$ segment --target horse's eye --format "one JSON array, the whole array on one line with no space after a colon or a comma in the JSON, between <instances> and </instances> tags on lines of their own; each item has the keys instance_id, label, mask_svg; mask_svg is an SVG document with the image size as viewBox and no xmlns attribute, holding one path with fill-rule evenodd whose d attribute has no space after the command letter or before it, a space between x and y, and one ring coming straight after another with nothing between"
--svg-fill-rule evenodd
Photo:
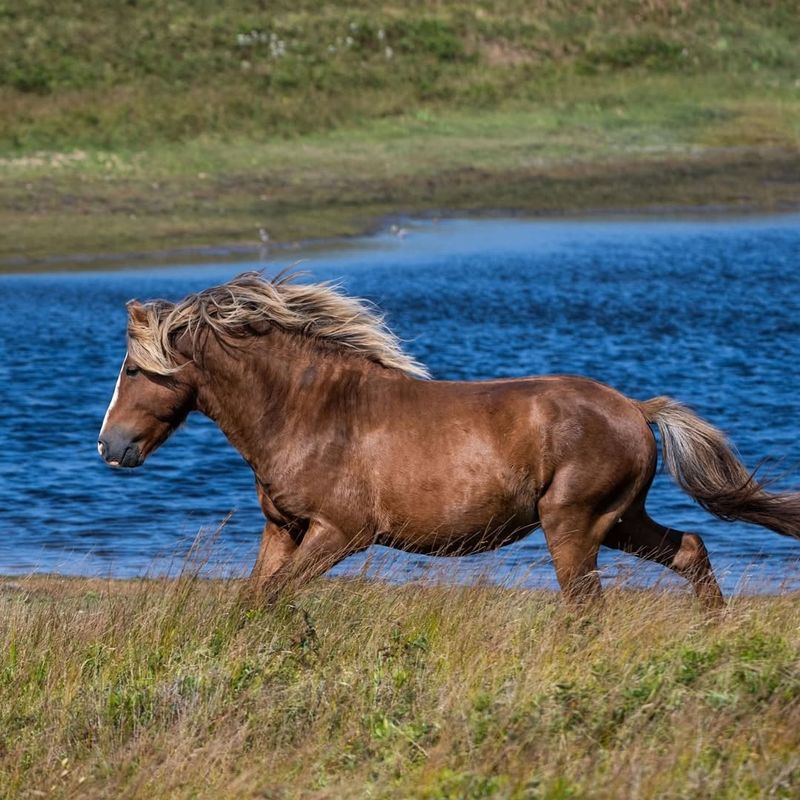
<instances>
[{"instance_id":1,"label":"horse's eye","mask_svg":"<svg viewBox=\"0 0 800 800\"><path fill-rule=\"evenodd\" d=\"M130 366L126 368L125 372L127 376L132 377L136 376L140 372L140 368L135 366Z\"/></svg>"}]
</instances>

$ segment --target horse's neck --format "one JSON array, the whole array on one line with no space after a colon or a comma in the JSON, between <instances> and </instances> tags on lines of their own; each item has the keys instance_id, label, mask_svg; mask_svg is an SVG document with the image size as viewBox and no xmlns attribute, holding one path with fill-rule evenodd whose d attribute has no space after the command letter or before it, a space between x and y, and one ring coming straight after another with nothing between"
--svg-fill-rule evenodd
<instances>
[{"instance_id":1,"label":"horse's neck","mask_svg":"<svg viewBox=\"0 0 800 800\"><path fill-rule=\"evenodd\" d=\"M296 336L274 331L268 335L224 347L209 338L204 355L204 379L198 393L198 408L215 422L260 478L273 472L277 463L312 449L311 445L324 440L327 432L341 430L346 418L355 416L361 386L374 368L358 359L327 352Z\"/></svg>"}]
</instances>

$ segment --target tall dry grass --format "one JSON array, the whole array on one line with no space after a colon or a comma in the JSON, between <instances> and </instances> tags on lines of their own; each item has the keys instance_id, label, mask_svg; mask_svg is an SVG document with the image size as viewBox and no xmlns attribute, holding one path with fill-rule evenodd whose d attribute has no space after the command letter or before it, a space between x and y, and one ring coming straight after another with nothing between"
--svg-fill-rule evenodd
<instances>
[{"instance_id":1,"label":"tall dry grass","mask_svg":"<svg viewBox=\"0 0 800 800\"><path fill-rule=\"evenodd\" d=\"M800 790L800 597L735 597L723 617L708 620L682 592L611 589L603 612L579 619L564 609L557 594L484 585L458 586L436 583L389 584L361 579L321 579L265 612L242 610L238 582L203 579L191 568L176 580L111 581L47 577L4 580L0 586L0 795L7 797L159 797L684 798L797 797Z\"/></svg>"}]
</instances>

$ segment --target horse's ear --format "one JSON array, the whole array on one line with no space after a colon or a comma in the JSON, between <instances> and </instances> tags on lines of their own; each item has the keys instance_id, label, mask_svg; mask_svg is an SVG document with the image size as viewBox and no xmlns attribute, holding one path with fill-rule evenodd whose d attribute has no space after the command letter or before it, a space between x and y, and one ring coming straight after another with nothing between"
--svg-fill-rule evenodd
<instances>
[{"instance_id":1,"label":"horse's ear","mask_svg":"<svg viewBox=\"0 0 800 800\"><path fill-rule=\"evenodd\" d=\"M272 323L267 320L256 319L247 324L247 329L255 335L259 336L268 334L272 331L274 327Z\"/></svg>"},{"instance_id":2,"label":"horse's ear","mask_svg":"<svg viewBox=\"0 0 800 800\"><path fill-rule=\"evenodd\" d=\"M147 314L143 305L139 301L134 299L129 301L126 305L130 321L136 324L144 324L147 319Z\"/></svg>"}]
</instances>

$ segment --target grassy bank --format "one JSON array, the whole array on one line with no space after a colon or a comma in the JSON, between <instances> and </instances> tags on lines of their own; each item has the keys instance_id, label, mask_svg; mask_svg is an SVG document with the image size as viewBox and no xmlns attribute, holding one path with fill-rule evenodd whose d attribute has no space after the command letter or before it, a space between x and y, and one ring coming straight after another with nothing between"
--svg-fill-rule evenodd
<instances>
[{"instance_id":1,"label":"grassy bank","mask_svg":"<svg viewBox=\"0 0 800 800\"><path fill-rule=\"evenodd\" d=\"M236 606L237 586L215 581L111 582L44 577L0 583L0 791L4 797L294 797L479 798L699 798L796 797L800 786L800 641L798 596L735 599L723 619L705 621L688 597L674 594L611 592L604 616L579 621L564 611L555 595L487 587L391 586L344 580L320 580L274 611L242 613Z\"/></svg>"},{"instance_id":2,"label":"grassy bank","mask_svg":"<svg viewBox=\"0 0 800 800\"><path fill-rule=\"evenodd\" d=\"M43 0L22 5L0 2L0 33L5 43L0 69L0 265L20 264L54 255L255 242L261 225L280 241L362 232L382 214L517 208L531 213L686 206L776 209L795 207L800 191L800 14L796 3L684 2L521 2L360 3L232 2L111 3L107 0L62 3L56 16Z\"/></svg>"}]
</instances>

